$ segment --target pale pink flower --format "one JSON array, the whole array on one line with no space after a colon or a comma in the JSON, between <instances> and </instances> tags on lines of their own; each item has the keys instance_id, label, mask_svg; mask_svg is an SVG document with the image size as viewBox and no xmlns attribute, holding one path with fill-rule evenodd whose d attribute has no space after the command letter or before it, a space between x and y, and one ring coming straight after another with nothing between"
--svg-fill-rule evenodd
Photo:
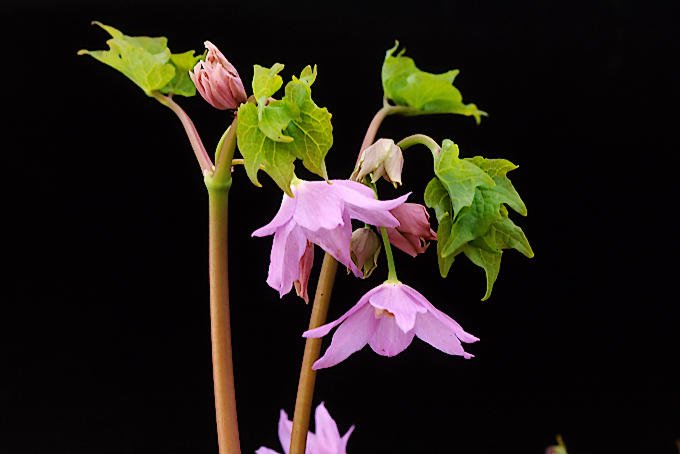
<instances>
[{"instance_id":1,"label":"pale pink flower","mask_svg":"<svg viewBox=\"0 0 680 454\"><path fill-rule=\"evenodd\" d=\"M335 321L303 333L304 338L319 338L329 333L332 328L340 325L333 335L331 343L323 356L313 364L313 369L327 368L337 364L368 344L378 354L390 357L402 352L412 341L415 336L436 348L451 355L460 355L467 359L474 356L464 351L461 342L470 343L478 341L478 338L466 332L456 321L437 309L419 292L407 285L397 282L386 282L366 293L355 306Z\"/></svg>"},{"instance_id":2,"label":"pale pink flower","mask_svg":"<svg viewBox=\"0 0 680 454\"><path fill-rule=\"evenodd\" d=\"M223 110L238 108L240 104L246 101L247 97L243 84L236 69L210 41L205 41L204 45L208 50L205 61L199 61L195 66L193 72L189 72L190 77L202 97L215 108Z\"/></svg>"},{"instance_id":3,"label":"pale pink flower","mask_svg":"<svg viewBox=\"0 0 680 454\"><path fill-rule=\"evenodd\" d=\"M391 244L408 254L414 257L418 254L425 252L429 245L428 240L436 240L436 234L431 228L429 220L429 214L427 210L423 205L414 203L404 203L404 204L392 210L392 214L399 220L400 224L397 228L387 228L388 236Z\"/></svg>"},{"instance_id":4,"label":"pale pink flower","mask_svg":"<svg viewBox=\"0 0 680 454\"><path fill-rule=\"evenodd\" d=\"M354 263L362 270L364 279L369 277L377 266L377 262L381 247L381 240L371 227L362 227L355 230L352 234L350 246L351 253L351 257Z\"/></svg>"},{"instance_id":5,"label":"pale pink flower","mask_svg":"<svg viewBox=\"0 0 680 454\"><path fill-rule=\"evenodd\" d=\"M347 180L315 181L298 181L290 187L295 197L291 198L284 194L280 209L270 223L255 231L252 235L258 237L274 235L270 258L270 262L267 283L279 293L281 297L289 292L296 281L300 284L297 288L299 295L306 295L306 283L311 267L311 262L301 262L309 241L319 246L352 271L359 278L362 274L350 257L350 245L352 233L351 219L356 219L375 226L396 227L400 224L390 211L403 203L409 194L387 201L376 200L371 189L357 182Z\"/></svg>"},{"instance_id":6,"label":"pale pink flower","mask_svg":"<svg viewBox=\"0 0 680 454\"><path fill-rule=\"evenodd\" d=\"M401 149L390 139L381 138L361 152L359 161L351 177L353 180L360 181L367 175L371 174L371 181L375 183L379 179L383 177L388 181L393 183L394 186L401 185L401 175L404 161Z\"/></svg>"},{"instance_id":7,"label":"pale pink flower","mask_svg":"<svg viewBox=\"0 0 680 454\"><path fill-rule=\"evenodd\" d=\"M326 409L322 401L317 407L315 413L315 433L308 432L305 454L346 454L348 440L354 429L353 425L341 438L337 425ZM278 427L278 434L281 445L285 454L289 453L292 428L292 423L289 419L285 411L281 409ZM266 447L260 447L255 454L279 454L278 452Z\"/></svg>"}]
</instances>

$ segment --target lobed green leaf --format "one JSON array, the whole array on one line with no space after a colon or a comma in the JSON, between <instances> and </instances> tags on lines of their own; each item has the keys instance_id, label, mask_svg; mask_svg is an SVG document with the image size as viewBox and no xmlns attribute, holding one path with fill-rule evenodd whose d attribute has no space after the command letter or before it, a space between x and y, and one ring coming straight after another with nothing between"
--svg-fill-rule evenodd
<instances>
[{"instance_id":1,"label":"lobed green leaf","mask_svg":"<svg viewBox=\"0 0 680 454\"><path fill-rule=\"evenodd\" d=\"M515 249L527 257L533 257L533 252L523 231L509 218L506 204L521 215L526 215L526 207L507 176L508 172L518 167L505 159L488 159L478 156L471 158L459 159L459 149L451 141L444 141L441 151L449 156L435 158L435 177L427 185L424 198L427 206L434 209L438 220L437 239L437 251L440 274L446 277L456 256L462 253L474 264L484 269L486 277L486 291L482 300L489 299L494 284L498 276L503 250L508 249ZM479 174L479 170L486 175L487 180L483 181ZM458 161L466 163L462 168Z\"/></svg>"},{"instance_id":2,"label":"lobed green leaf","mask_svg":"<svg viewBox=\"0 0 680 454\"><path fill-rule=\"evenodd\" d=\"M106 31L112 37L106 42L110 50L96 50L92 51L83 49L78 51L78 55L89 55L101 62L108 65L124 74L137 85L150 97L154 91L160 91L164 93L173 93L185 96L195 96L195 87L189 85L188 71L200 57L194 57L193 50L182 54L172 54L167 46L167 38L141 36L133 37L125 35L115 28L95 21L94 23Z\"/></svg>"},{"instance_id":3,"label":"lobed green leaf","mask_svg":"<svg viewBox=\"0 0 680 454\"><path fill-rule=\"evenodd\" d=\"M412 114L427 114L444 113L459 114L474 117L478 124L481 120L481 116L488 115L477 108L475 104L463 104L462 95L452 84L459 71L452 70L439 74L429 73L418 69L413 59L403 56L405 49L394 55L400 43L396 42L394 48L387 50L381 73L385 97L391 100L398 105L409 107L413 109Z\"/></svg>"}]
</instances>

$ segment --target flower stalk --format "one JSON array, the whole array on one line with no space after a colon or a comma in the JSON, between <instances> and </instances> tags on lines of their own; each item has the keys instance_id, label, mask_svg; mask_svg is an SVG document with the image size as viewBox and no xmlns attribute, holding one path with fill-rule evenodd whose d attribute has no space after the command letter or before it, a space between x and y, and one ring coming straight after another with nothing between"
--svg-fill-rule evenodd
<instances>
[{"instance_id":1,"label":"flower stalk","mask_svg":"<svg viewBox=\"0 0 680 454\"><path fill-rule=\"evenodd\" d=\"M319 358L323 339L317 339L307 338L305 344L296 399L291 437L290 454L305 454L307 437L314 394L316 371L312 369L312 365ZM336 273L339 264L330 254L325 253L315 294L309 325L310 330L325 324Z\"/></svg>"},{"instance_id":2,"label":"flower stalk","mask_svg":"<svg viewBox=\"0 0 680 454\"><path fill-rule=\"evenodd\" d=\"M315 386L316 372L311 366L319 359L321 347L321 339L306 338L295 405L290 449L289 454L305 454L306 444ZM331 295L333 288L338 263L329 253L325 253L313 303L309 326L310 330L325 324ZM355 162L358 164L363 150L372 144L383 121L389 114L404 113L408 108L397 106L392 106L385 102L383 106L374 116L366 132ZM381 228L381 233L385 230Z\"/></svg>"}]
</instances>

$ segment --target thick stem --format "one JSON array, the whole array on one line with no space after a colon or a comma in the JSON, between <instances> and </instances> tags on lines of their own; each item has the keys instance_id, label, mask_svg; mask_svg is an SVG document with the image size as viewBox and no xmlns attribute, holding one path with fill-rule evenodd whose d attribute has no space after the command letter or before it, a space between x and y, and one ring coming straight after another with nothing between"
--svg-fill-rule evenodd
<instances>
[{"instance_id":1,"label":"thick stem","mask_svg":"<svg viewBox=\"0 0 680 454\"><path fill-rule=\"evenodd\" d=\"M191 145L202 171L203 175L210 175L213 171L213 164L202 142L193 122L183 109L169 97L157 92L153 92L153 97L161 103L172 110L179 118L190 141Z\"/></svg>"},{"instance_id":2,"label":"thick stem","mask_svg":"<svg viewBox=\"0 0 680 454\"><path fill-rule=\"evenodd\" d=\"M298 386L291 437L290 454L305 454L307 433L309 425L315 384L316 372L312 369L312 365L319 357L322 342L322 338L307 338L306 340ZM337 261L330 255L325 253L315 295L308 329L313 329L323 325L326 321L330 298L338 265Z\"/></svg>"},{"instance_id":3,"label":"thick stem","mask_svg":"<svg viewBox=\"0 0 680 454\"><path fill-rule=\"evenodd\" d=\"M209 197L209 267L211 338L213 377L219 454L241 454L237 418L233 371L228 282L228 196L231 180L227 184L221 183L215 184L210 177L206 177Z\"/></svg>"}]
</instances>

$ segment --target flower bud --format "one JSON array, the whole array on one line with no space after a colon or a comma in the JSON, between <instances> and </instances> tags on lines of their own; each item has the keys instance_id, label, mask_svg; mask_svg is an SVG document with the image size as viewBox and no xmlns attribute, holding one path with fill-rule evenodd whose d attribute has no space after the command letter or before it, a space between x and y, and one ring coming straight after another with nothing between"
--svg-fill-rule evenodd
<instances>
[{"instance_id":1,"label":"flower bud","mask_svg":"<svg viewBox=\"0 0 680 454\"><path fill-rule=\"evenodd\" d=\"M424 206L420 204L410 203L405 203L389 211L400 221L400 226L393 228L387 228L388 236L391 244L410 255L414 257L418 254L423 253L429 245L428 240L436 240L436 233L431 229L429 221L429 214Z\"/></svg>"},{"instance_id":2,"label":"flower bud","mask_svg":"<svg viewBox=\"0 0 680 454\"><path fill-rule=\"evenodd\" d=\"M401 184L401 175L404 161L401 149L395 144L393 140L384 138L378 140L372 145L363 150L358 164L350 178L356 181L361 181L366 175L371 174L371 178L374 183L382 176L396 187Z\"/></svg>"},{"instance_id":3,"label":"flower bud","mask_svg":"<svg viewBox=\"0 0 680 454\"><path fill-rule=\"evenodd\" d=\"M189 76L195 85L198 91L205 100L217 109L225 110L230 109L236 109L242 103L246 101L247 97L243 84L235 68L213 44L209 41L205 41L204 45L208 50L205 61L199 61L195 66L193 72L189 71Z\"/></svg>"},{"instance_id":4,"label":"flower bud","mask_svg":"<svg viewBox=\"0 0 680 454\"><path fill-rule=\"evenodd\" d=\"M307 288L310 275L314 259L314 244L308 241L307 242L306 247L299 263L299 274L298 278L294 283L296 294L303 299L305 303L309 303L309 298Z\"/></svg>"},{"instance_id":5,"label":"flower bud","mask_svg":"<svg viewBox=\"0 0 680 454\"><path fill-rule=\"evenodd\" d=\"M362 269L363 277L367 279L377 266L377 262L381 247L381 241L375 232L369 227L364 227L355 230L352 234L350 245L350 250L351 258L358 268Z\"/></svg>"}]
</instances>

